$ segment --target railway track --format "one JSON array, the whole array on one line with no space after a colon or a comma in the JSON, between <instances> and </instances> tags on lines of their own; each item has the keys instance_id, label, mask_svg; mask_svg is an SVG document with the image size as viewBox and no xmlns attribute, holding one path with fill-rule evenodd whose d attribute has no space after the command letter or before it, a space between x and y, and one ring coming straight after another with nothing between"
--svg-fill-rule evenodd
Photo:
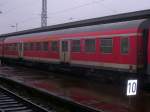
<instances>
[{"instance_id":1,"label":"railway track","mask_svg":"<svg viewBox=\"0 0 150 112\"><path fill-rule=\"evenodd\" d=\"M43 108L37 105L32 103L29 101L28 101L21 97L2 87L0 87L0 112L46 112L48 111Z\"/></svg>"},{"instance_id":2,"label":"railway track","mask_svg":"<svg viewBox=\"0 0 150 112\"><path fill-rule=\"evenodd\" d=\"M45 90L32 87L19 81L6 77L0 77L0 86L1 84L4 88L5 87L14 92L18 91L30 93L28 94L33 95L33 97L35 97L39 100L43 99L39 102L44 102L43 104L35 101L34 103L38 104L39 105L45 109L45 108L49 111L49 108L50 108L51 108L50 112L80 112L105 112L101 110L96 110L98 109L94 108L87 106L81 104L73 101L69 99L59 96L56 95ZM31 97L27 97L28 100L32 102L32 97L31 95ZM26 111L11 111L14 112L28 112L30 109ZM38 111L38 110L34 112L46 112L46 110L44 110ZM25 109L29 109L27 108L25 108L26 106L23 105L23 106ZM46 106L43 105L47 104L46 105ZM34 110L34 105L33 108ZM1 111L4 112L6 111ZM0 75L2 76L2 74ZM1 101L0 103L1 105ZM30 105L28 106L30 107ZM1 110L1 106L0 108ZM9 112L11 112L10 110ZM19 94L20 96L20 93Z\"/></svg>"}]
</instances>

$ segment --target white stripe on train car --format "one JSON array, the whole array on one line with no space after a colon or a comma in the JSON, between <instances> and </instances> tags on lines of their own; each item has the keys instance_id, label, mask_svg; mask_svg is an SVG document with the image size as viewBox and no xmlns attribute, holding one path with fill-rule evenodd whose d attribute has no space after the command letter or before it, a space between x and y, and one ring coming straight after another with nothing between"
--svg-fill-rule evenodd
<instances>
[{"instance_id":1,"label":"white stripe on train car","mask_svg":"<svg viewBox=\"0 0 150 112\"><path fill-rule=\"evenodd\" d=\"M111 63L98 62L88 61L71 61L71 64L86 65L90 66L103 67L115 68L122 69L130 69L130 66L132 66L132 70L136 70L137 66L138 65L131 64L133 65L129 64L125 64Z\"/></svg>"},{"instance_id":2,"label":"white stripe on train car","mask_svg":"<svg viewBox=\"0 0 150 112\"><path fill-rule=\"evenodd\" d=\"M24 56L24 59L27 60L35 61L46 62L59 62L59 59L49 58L44 58L34 57Z\"/></svg>"},{"instance_id":3,"label":"white stripe on train car","mask_svg":"<svg viewBox=\"0 0 150 112\"><path fill-rule=\"evenodd\" d=\"M92 38L106 38L119 37L127 37L132 36L130 37L137 36L142 36L142 34L140 33L127 33L123 34L115 34L105 35L91 36L85 36L77 37L69 38L71 37L67 38L62 38L59 40L67 40L65 39L69 40L80 39L84 39L82 38L86 39L87 37L87 39Z\"/></svg>"}]
</instances>

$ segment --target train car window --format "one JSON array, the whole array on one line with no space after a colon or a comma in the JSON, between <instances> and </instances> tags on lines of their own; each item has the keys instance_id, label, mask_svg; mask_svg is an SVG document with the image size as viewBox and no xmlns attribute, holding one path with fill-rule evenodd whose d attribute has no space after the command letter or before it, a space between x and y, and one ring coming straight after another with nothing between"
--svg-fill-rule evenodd
<instances>
[{"instance_id":1,"label":"train car window","mask_svg":"<svg viewBox=\"0 0 150 112\"><path fill-rule=\"evenodd\" d=\"M13 44L9 45L11 46L11 51L15 50L14 49L14 45Z\"/></svg>"},{"instance_id":2,"label":"train car window","mask_svg":"<svg viewBox=\"0 0 150 112\"><path fill-rule=\"evenodd\" d=\"M43 49L44 51L48 51L48 42L44 42L43 45Z\"/></svg>"},{"instance_id":3,"label":"train car window","mask_svg":"<svg viewBox=\"0 0 150 112\"><path fill-rule=\"evenodd\" d=\"M43 49L43 43L41 42L38 44L40 45L39 50L42 51Z\"/></svg>"},{"instance_id":4,"label":"train car window","mask_svg":"<svg viewBox=\"0 0 150 112\"><path fill-rule=\"evenodd\" d=\"M62 50L63 52L67 52L68 50L68 42L66 41L62 41Z\"/></svg>"},{"instance_id":5,"label":"train car window","mask_svg":"<svg viewBox=\"0 0 150 112\"><path fill-rule=\"evenodd\" d=\"M8 44L7 46L7 50L10 51L14 51L15 49L13 48L15 48L14 44Z\"/></svg>"},{"instance_id":6,"label":"train car window","mask_svg":"<svg viewBox=\"0 0 150 112\"><path fill-rule=\"evenodd\" d=\"M36 50L39 51L40 49L40 43L38 41L36 44Z\"/></svg>"},{"instance_id":7,"label":"train car window","mask_svg":"<svg viewBox=\"0 0 150 112\"><path fill-rule=\"evenodd\" d=\"M13 50L13 44L9 44L8 46L8 50L11 51Z\"/></svg>"},{"instance_id":8,"label":"train car window","mask_svg":"<svg viewBox=\"0 0 150 112\"><path fill-rule=\"evenodd\" d=\"M7 50L10 51L11 49L9 48L11 48L9 43L8 45L7 43Z\"/></svg>"},{"instance_id":9,"label":"train car window","mask_svg":"<svg viewBox=\"0 0 150 112\"><path fill-rule=\"evenodd\" d=\"M27 50L30 50L30 43L27 43Z\"/></svg>"},{"instance_id":10,"label":"train car window","mask_svg":"<svg viewBox=\"0 0 150 112\"><path fill-rule=\"evenodd\" d=\"M6 44L6 50L9 51L9 46L10 45Z\"/></svg>"},{"instance_id":11,"label":"train car window","mask_svg":"<svg viewBox=\"0 0 150 112\"><path fill-rule=\"evenodd\" d=\"M10 43L9 46L9 51L12 51L12 47Z\"/></svg>"},{"instance_id":12,"label":"train car window","mask_svg":"<svg viewBox=\"0 0 150 112\"><path fill-rule=\"evenodd\" d=\"M26 44L25 42L23 46L25 51L27 50L26 45Z\"/></svg>"},{"instance_id":13,"label":"train car window","mask_svg":"<svg viewBox=\"0 0 150 112\"><path fill-rule=\"evenodd\" d=\"M26 50L30 50L30 43L28 43L28 49Z\"/></svg>"},{"instance_id":14,"label":"train car window","mask_svg":"<svg viewBox=\"0 0 150 112\"><path fill-rule=\"evenodd\" d=\"M86 39L85 42L85 51L88 52L95 52L96 50L96 45L95 47L96 43L96 40L94 39Z\"/></svg>"},{"instance_id":15,"label":"train car window","mask_svg":"<svg viewBox=\"0 0 150 112\"><path fill-rule=\"evenodd\" d=\"M51 50L54 51L59 51L58 44L58 42L56 41L52 41L51 44Z\"/></svg>"},{"instance_id":16,"label":"train car window","mask_svg":"<svg viewBox=\"0 0 150 112\"><path fill-rule=\"evenodd\" d=\"M10 47L11 48L9 44L7 44L7 50L10 51Z\"/></svg>"},{"instance_id":17,"label":"train car window","mask_svg":"<svg viewBox=\"0 0 150 112\"><path fill-rule=\"evenodd\" d=\"M103 38L101 39L100 40L100 44L101 42L100 48L103 54L104 53L112 53L113 43L112 42L112 38Z\"/></svg>"},{"instance_id":18,"label":"train car window","mask_svg":"<svg viewBox=\"0 0 150 112\"><path fill-rule=\"evenodd\" d=\"M80 52L80 40L72 40L71 49L72 52Z\"/></svg>"},{"instance_id":19,"label":"train car window","mask_svg":"<svg viewBox=\"0 0 150 112\"><path fill-rule=\"evenodd\" d=\"M25 43L24 46L24 48L26 51L29 50L29 46L30 48L29 43Z\"/></svg>"},{"instance_id":20,"label":"train car window","mask_svg":"<svg viewBox=\"0 0 150 112\"><path fill-rule=\"evenodd\" d=\"M34 50L35 52L36 48L36 43L34 41L32 50Z\"/></svg>"},{"instance_id":21,"label":"train car window","mask_svg":"<svg viewBox=\"0 0 150 112\"><path fill-rule=\"evenodd\" d=\"M9 50L12 51L13 51L13 44L10 44L9 46Z\"/></svg>"},{"instance_id":22,"label":"train car window","mask_svg":"<svg viewBox=\"0 0 150 112\"><path fill-rule=\"evenodd\" d=\"M15 49L15 44L13 44L10 46L13 48L11 48L13 52Z\"/></svg>"},{"instance_id":23,"label":"train car window","mask_svg":"<svg viewBox=\"0 0 150 112\"><path fill-rule=\"evenodd\" d=\"M34 47L32 42L31 44L30 42L30 50L34 50L34 48L32 47Z\"/></svg>"},{"instance_id":24,"label":"train car window","mask_svg":"<svg viewBox=\"0 0 150 112\"><path fill-rule=\"evenodd\" d=\"M7 44L5 44L4 48L7 52L8 49Z\"/></svg>"},{"instance_id":25,"label":"train car window","mask_svg":"<svg viewBox=\"0 0 150 112\"><path fill-rule=\"evenodd\" d=\"M23 47L25 48L23 48L26 52L26 43L23 43Z\"/></svg>"},{"instance_id":26,"label":"train car window","mask_svg":"<svg viewBox=\"0 0 150 112\"><path fill-rule=\"evenodd\" d=\"M121 53L123 54L127 54L129 50L129 39L127 38L121 38Z\"/></svg>"},{"instance_id":27,"label":"train car window","mask_svg":"<svg viewBox=\"0 0 150 112\"><path fill-rule=\"evenodd\" d=\"M14 44L15 48L13 49L17 50L17 43Z\"/></svg>"},{"instance_id":28,"label":"train car window","mask_svg":"<svg viewBox=\"0 0 150 112\"><path fill-rule=\"evenodd\" d=\"M39 44L39 50L42 51L43 49L43 43L41 41Z\"/></svg>"},{"instance_id":29,"label":"train car window","mask_svg":"<svg viewBox=\"0 0 150 112\"><path fill-rule=\"evenodd\" d=\"M14 51L18 50L15 48L17 48L17 44L15 43L13 44L12 45L12 50Z\"/></svg>"}]
</instances>

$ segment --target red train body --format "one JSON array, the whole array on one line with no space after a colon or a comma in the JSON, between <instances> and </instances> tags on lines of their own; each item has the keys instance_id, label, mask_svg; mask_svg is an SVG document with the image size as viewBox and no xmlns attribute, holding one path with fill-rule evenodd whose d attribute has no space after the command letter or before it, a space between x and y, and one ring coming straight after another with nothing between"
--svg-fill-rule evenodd
<instances>
[{"instance_id":1,"label":"red train body","mask_svg":"<svg viewBox=\"0 0 150 112\"><path fill-rule=\"evenodd\" d=\"M150 20L146 19L141 19L139 20L135 20L119 22L93 25L89 25L78 27L60 29L52 30L47 30L40 32L33 32L22 34L2 36L6 38L0 41L0 54L1 58L17 59L21 61L25 61L45 63L49 64L49 66L65 64L69 67L79 67L89 69L100 69L119 71L123 71L127 72L136 73L140 72L150 74L150 32Z\"/></svg>"}]
</instances>

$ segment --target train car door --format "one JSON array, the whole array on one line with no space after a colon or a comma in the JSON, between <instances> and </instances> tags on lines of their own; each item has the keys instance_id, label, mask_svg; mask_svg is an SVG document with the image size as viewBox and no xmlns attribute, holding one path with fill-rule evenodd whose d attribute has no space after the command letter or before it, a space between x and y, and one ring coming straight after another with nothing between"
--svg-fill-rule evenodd
<instances>
[{"instance_id":1,"label":"train car door","mask_svg":"<svg viewBox=\"0 0 150 112\"><path fill-rule=\"evenodd\" d=\"M60 51L61 53L60 52L61 62L65 63L69 63L70 59L70 41L68 40L62 40L61 43L61 49Z\"/></svg>"},{"instance_id":2,"label":"train car door","mask_svg":"<svg viewBox=\"0 0 150 112\"><path fill-rule=\"evenodd\" d=\"M23 56L23 43L18 43L18 54L19 58L22 58Z\"/></svg>"}]
</instances>

